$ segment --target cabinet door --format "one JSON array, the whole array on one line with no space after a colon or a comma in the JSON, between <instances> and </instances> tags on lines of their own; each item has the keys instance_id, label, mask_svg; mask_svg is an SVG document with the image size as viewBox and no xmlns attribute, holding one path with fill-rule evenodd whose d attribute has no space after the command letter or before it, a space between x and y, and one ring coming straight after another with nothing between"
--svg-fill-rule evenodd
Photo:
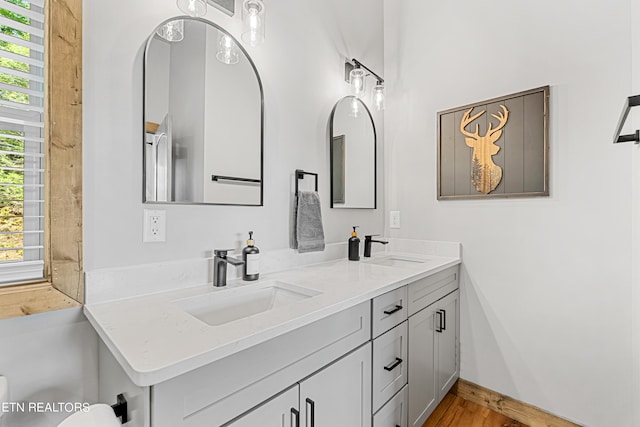
<instances>
[{"instance_id":1,"label":"cabinet door","mask_svg":"<svg viewBox=\"0 0 640 427\"><path fill-rule=\"evenodd\" d=\"M437 405L438 399L436 388L435 372L436 368L435 362L436 330L435 332L436 305L434 304L418 312L409 318L409 377L408 381L409 389L409 400L408 411L410 427L421 427Z\"/></svg>"},{"instance_id":2,"label":"cabinet door","mask_svg":"<svg viewBox=\"0 0 640 427\"><path fill-rule=\"evenodd\" d=\"M459 341L459 326L458 322L459 314L459 290L438 301L437 310L436 321L441 322L440 327L436 329L442 332L436 332L437 344L436 375L437 379L438 395L441 400L459 376L459 362L457 344Z\"/></svg>"},{"instance_id":3,"label":"cabinet door","mask_svg":"<svg viewBox=\"0 0 640 427\"><path fill-rule=\"evenodd\" d=\"M371 427L371 344L369 343L327 367L300 383L300 400L301 426L310 427L328 427L337 426L360 427Z\"/></svg>"},{"instance_id":4,"label":"cabinet door","mask_svg":"<svg viewBox=\"0 0 640 427\"><path fill-rule=\"evenodd\" d=\"M240 418L224 426L227 427L253 427L257 426L268 427L300 427L300 416L298 412L298 386L296 385L256 408Z\"/></svg>"}]
</instances>

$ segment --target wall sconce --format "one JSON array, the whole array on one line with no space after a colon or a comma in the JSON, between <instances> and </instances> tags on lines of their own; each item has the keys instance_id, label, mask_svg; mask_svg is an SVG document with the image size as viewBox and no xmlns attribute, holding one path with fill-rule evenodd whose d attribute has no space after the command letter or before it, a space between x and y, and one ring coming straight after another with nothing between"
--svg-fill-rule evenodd
<instances>
[{"instance_id":1,"label":"wall sconce","mask_svg":"<svg viewBox=\"0 0 640 427\"><path fill-rule=\"evenodd\" d=\"M169 21L156 30L156 34L166 40L170 42L179 42L183 40L184 36L184 21L180 19L177 20Z\"/></svg>"},{"instance_id":2,"label":"wall sconce","mask_svg":"<svg viewBox=\"0 0 640 427\"><path fill-rule=\"evenodd\" d=\"M377 111L384 110L385 103L384 98L384 79L356 59L350 60L354 63L349 62L345 62L345 80L349 82L352 88L353 95L357 97L364 95L366 88L365 79L368 74L365 73L365 69L367 71L377 79L376 84L373 89L373 101Z\"/></svg>"},{"instance_id":3,"label":"wall sconce","mask_svg":"<svg viewBox=\"0 0 640 427\"><path fill-rule=\"evenodd\" d=\"M242 17L243 27L241 37L243 41L254 47L264 42L265 38L265 8L262 0L244 0L242 8Z\"/></svg>"},{"instance_id":4,"label":"wall sconce","mask_svg":"<svg viewBox=\"0 0 640 427\"><path fill-rule=\"evenodd\" d=\"M181 11L186 14L193 17L197 17L204 16L207 11L207 4L206 0L177 0L176 4Z\"/></svg>"}]
</instances>

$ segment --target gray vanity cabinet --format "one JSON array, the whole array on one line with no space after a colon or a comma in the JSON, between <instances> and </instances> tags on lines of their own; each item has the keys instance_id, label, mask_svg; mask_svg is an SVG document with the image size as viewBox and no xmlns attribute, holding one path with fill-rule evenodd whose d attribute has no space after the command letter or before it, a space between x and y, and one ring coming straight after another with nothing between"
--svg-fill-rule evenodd
<instances>
[{"instance_id":1,"label":"gray vanity cabinet","mask_svg":"<svg viewBox=\"0 0 640 427\"><path fill-rule=\"evenodd\" d=\"M371 387L371 344L367 344L333 363L258 407L225 427L302 427L325 426L354 426L371 427L371 403L370 399Z\"/></svg>"},{"instance_id":2,"label":"gray vanity cabinet","mask_svg":"<svg viewBox=\"0 0 640 427\"><path fill-rule=\"evenodd\" d=\"M409 393L408 414L410 427L421 427L455 382L459 375L459 307L458 268L455 267L409 285L409 327L409 385Z\"/></svg>"},{"instance_id":3,"label":"gray vanity cabinet","mask_svg":"<svg viewBox=\"0 0 640 427\"><path fill-rule=\"evenodd\" d=\"M107 400L117 392L125 391L131 402L131 427L255 427L329 427L421 427L459 376L459 308L458 265L418 280L354 306L240 351L211 363L149 387L138 387L131 382L105 345L100 345L100 400Z\"/></svg>"}]
</instances>

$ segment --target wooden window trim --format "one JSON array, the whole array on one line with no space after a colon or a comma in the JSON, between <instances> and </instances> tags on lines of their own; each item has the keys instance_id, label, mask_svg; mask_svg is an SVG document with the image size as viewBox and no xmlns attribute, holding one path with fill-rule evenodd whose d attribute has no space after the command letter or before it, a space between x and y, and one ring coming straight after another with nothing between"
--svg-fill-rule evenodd
<instances>
[{"instance_id":1,"label":"wooden window trim","mask_svg":"<svg viewBox=\"0 0 640 427\"><path fill-rule=\"evenodd\" d=\"M82 0L45 0L46 32L45 86L45 265L43 282L4 287L0 291L0 319L28 315L77 306L84 302L82 195Z\"/></svg>"}]
</instances>

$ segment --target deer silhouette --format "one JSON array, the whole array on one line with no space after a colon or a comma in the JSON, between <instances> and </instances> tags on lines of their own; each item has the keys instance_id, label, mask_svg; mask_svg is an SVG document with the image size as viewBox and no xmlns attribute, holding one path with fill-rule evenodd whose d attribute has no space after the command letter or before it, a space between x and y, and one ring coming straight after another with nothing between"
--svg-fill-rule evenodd
<instances>
[{"instance_id":1,"label":"deer silhouette","mask_svg":"<svg viewBox=\"0 0 640 427\"><path fill-rule=\"evenodd\" d=\"M503 111L490 115L499 121L498 126L494 129L491 121L484 137L479 135L479 124L476 124L475 133L471 133L465 130L466 126L485 113L484 111L470 117L473 107L466 111L463 116L460 125L460 131L465 137L466 145L473 149L472 168L471 178L476 190L484 194L488 194L496 188L502 179L502 169L493 162L492 158L501 148L494 143L502 136L502 131L508 120L509 112L505 106L501 105Z\"/></svg>"}]
</instances>

